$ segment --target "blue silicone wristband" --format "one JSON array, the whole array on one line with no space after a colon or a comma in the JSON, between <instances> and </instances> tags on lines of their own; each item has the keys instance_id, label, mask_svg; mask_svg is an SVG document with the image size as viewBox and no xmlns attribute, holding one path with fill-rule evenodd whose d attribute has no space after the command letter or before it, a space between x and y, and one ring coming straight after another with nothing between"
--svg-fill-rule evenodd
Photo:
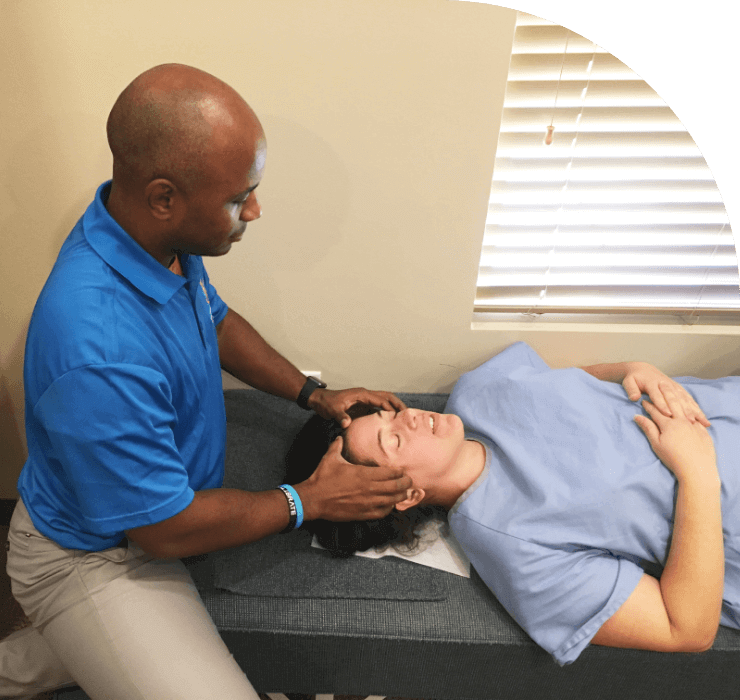
<instances>
[{"instance_id":1,"label":"blue silicone wristband","mask_svg":"<svg viewBox=\"0 0 740 700\"><path fill-rule=\"evenodd\" d=\"M286 489L291 493L295 502L296 512L296 522L294 528L295 529L299 528L303 522L303 510L302 503L298 494L296 490L291 486L287 484L284 484L280 487Z\"/></svg>"}]
</instances>

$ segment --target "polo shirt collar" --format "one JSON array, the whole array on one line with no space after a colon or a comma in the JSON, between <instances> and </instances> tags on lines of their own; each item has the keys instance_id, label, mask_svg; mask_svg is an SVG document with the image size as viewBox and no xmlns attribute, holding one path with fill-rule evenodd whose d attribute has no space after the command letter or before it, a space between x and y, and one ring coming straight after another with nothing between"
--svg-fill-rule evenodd
<instances>
[{"instance_id":1,"label":"polo shirt collar","mask_svg":"<svg viewBox=\"0 0 740 700\"><path fill-rule=\"evenodd\" d=\"M110 191L112 181L108 180L99 187L93 201L83 215L83 232L88 243L105 262L119 273L141 292L161 304L166 304L179 289L186 283L186 279L171 272L158 262L137 243L110 215L105 207Z\"/></svg>"}]
</instances>

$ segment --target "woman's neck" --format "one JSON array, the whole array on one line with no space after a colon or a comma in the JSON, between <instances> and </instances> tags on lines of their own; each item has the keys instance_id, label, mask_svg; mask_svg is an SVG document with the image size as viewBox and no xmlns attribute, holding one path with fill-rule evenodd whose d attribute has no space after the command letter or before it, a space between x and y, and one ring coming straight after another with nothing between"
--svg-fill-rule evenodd
<instances>
[{"instance_id":1,"label":"woman's neck","mask_svg":"<svg viewBox=\"0 0 740 700\"><path fill-rule=\"evenodd\" d=\"M434 496L434 503L443 506L449 511L459 498L475 481L483 471L486 460L486 449L480 442L473 440L465 440L459 456L452 471L442 485L437 490Z\"/></svg>"}]
</instances>

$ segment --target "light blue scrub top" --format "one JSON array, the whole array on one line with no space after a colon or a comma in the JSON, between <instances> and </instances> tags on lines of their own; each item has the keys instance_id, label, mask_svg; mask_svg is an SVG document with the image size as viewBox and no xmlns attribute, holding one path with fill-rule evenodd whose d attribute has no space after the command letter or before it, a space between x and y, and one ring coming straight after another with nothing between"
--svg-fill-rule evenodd
<instances>
[{"instance_id":1,"label":"light blue scrub top","mask_svg":"<svg viewBox=\"0 0 740 700\"><path fill-rule=\"evenodd\" d=\"M467 437L483 442L488 457L483 473L450 510L450 527L481 577L520 626L561 665L573 662L600 628L632 593L644 571L658 578L667 559L677 483L671 472L658 460L633 416L644 411L639 402L630 402L622 385L599 380L580 369L552 369L524 342L514 344L478 368L460 377L444 410L462 417ZM685 377L676 379L691 393L710 421L722 485L721 499L725 540L726 572L721 624L740 629L740 377L706 380Z\"/></svg>"},{"instance_id":2,"label":"light blue scrub top","mask_svg":"<svg viewBox=\"0 0 740 700\"><path fill-rule=\"evenodd\" d=\"M126 530L171 518L189 505L197 490L220 487L223 480L226 422L215 327L229 311L210 284L200 256L182 256L184 278L169 271L145 251L111 218L105 206L110 189L109 181L100 186L93 201L65 241L35 307L30 324L26 346L24 378L29 457L19 477L18 489L37 530L64 547L95 551L118 545Z\"/></svg>"}]
</instances>

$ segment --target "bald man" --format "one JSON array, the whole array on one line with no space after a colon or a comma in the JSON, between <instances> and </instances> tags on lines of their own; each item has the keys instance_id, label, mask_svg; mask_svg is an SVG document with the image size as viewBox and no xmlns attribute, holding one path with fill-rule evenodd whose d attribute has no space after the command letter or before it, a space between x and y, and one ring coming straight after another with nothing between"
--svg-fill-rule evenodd
<instances>
[{"instance_id":1,"label":"bald man","mask_svg":"<svg viewBox=\"0 0 740 700\"><path fill-rule=\"evenodd\" d=\"M177 700L255 698L255 692L218 635L180 558L241 545L300 525L301 518L338 520L381 517L404 498L411 481L398 469L345 466L339 440L310 479L296 486L255 493L222 488L226 427L220 370L224 369L248 384L349 425L348 407L361 400L394 411L404 406L393 394L355 389L332 391L305 376L273 349L242 316L226 306L210 283L201 257L225 255L262 212L256 196L265 165L266 139L255 113L231 87L209 74L190 67L170 64L153 68L137 77L120 95L109 116L107 131L113 158L113 181L104 183L66 241L36 305L28 333L24 372L29 457L17 482L21 497L10 524L8 564L14 594L33 624L0 643L0 697L27 696L76 682L93 698Z\"/></svg>"}]
</instances>

